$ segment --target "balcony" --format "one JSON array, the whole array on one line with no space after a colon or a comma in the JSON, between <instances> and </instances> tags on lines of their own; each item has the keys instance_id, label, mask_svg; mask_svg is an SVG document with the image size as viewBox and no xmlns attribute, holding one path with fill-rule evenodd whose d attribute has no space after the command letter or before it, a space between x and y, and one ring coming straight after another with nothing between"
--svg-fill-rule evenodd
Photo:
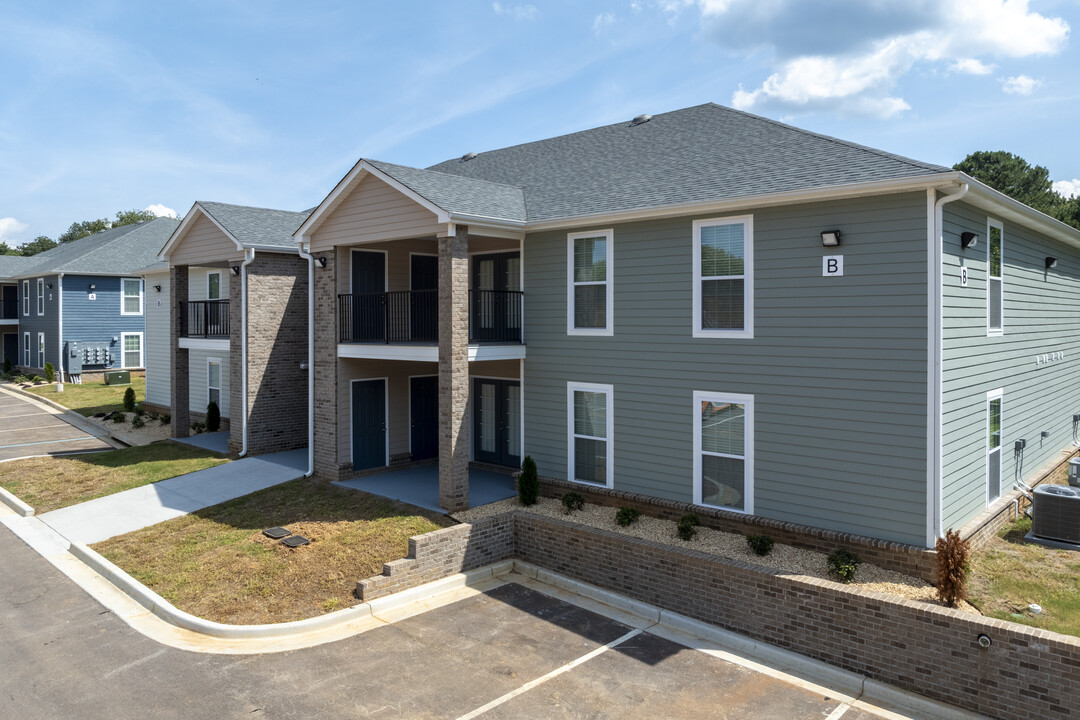
<instances>
[{"instance_id":1,"label":"balcony","mask_svg":"<svg viewBox=\"0 0 1080 720\"><path fill-rule=\"evenodd\" d=\"M338 321L339 343L364 343L438 345L438 290L425 290L362 294L343 294L338 296ZM523 344L522 321L523 291L469 290L469 344Z\"/></svg>"},{"instance_id":2,"label":"balcony","mask_svg":"<svg viewBox=\"0 0 1080 720\"><path fill-rule=\"evenodd\" d=\"M19 317L19 304L17 300L9 300L11 301L0 300L0 321L17 321Z\"/></svg>"},{"instance_id":3,"label":"balcony","mask_svg":"<svg viewBox=\"0 0 1080 720\"><path fill-rule=\"evenodd\" d=\"M207 301L179 301L180 338L192 338L215 339L228 338L230 334L230 309L229 300L211 300Z\"/></svg>"}]
</instances>

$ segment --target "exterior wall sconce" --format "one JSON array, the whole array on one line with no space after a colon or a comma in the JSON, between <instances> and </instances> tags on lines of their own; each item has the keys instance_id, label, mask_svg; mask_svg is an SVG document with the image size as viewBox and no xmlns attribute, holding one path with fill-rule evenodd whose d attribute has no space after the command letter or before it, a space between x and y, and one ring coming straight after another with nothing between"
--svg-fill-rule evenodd
<instances>
[{"instance_id":1,"label":"exterior wall sconce","mask_svg":"<svg viewBox=\"0 0 1080 720\"><path fill-rule=\"evenodd\" d=\"M838 230L832 230L828 231L823 231L820 233L822 245L826 247L830 247L839 246L841 239L841 232Z\"/></svg>"},{"instance_id":2,"label":"exterior wall sconce","mask_svg":"<svg viewBox=\"0 0 1080 720\"><path fill-rule=\"evenodd\" d=\"M1056 267L1058 262L1057 258L1050 256L1045 257L1045 265L1046 269L1050 269Z\"/></svg>"},{"instance_id":3,"label":"exterior wall sconce","mask_svg":"<svg viewBox=\"0 0 1080 720\"><path fill-rule=\"evenodd\" d=\"M231 267L231 270L233 274L238 276L240 273L241 269L239 265L235 265Z\"/></svg>"},{"instance_id":4,"label":"exterior wall sconce","mask_svg":"<svg viewBox=\"0 0 1080 720\"><path fill-rule=\"evenodd\" d=\"M47 288L52 289L53 287L53 283L47 283L46 286Z\"/></svg>"},{"instance_id":5,"label":"exterior wall sconce","mask_svg":"<svg viewBox=\"0 0 1080 720\"><path fill-rule=\"evenodd\" d=\"M96 289L96 285L94 283L90 283L92 284L89 284L89 289L90 291L94 291Z\"/></svg>"},{"instance_id":6,"label":"exterior wall sconce","mask_svg":"<svg viewBox=\"0 0 1080 720\"><path fill-rule=\"evenodd\" d=\"M971 232L963 232L961 235L961 242L962 250L977 246L978 234Z\"/></svg>"},{"instance_id":7,"label":"exterior wall sconce","mask_svg":"<svg viewBox=\"0 0 1080 720\"><path fill-rule=\"evenodd\" d=\"M161 292L161 285L153 285L155 292Z\"/></svg>"},{"instance_id":8,"label":"exterior wall sconce","mask_svg":"<svg viewBox=\"0 0 1080 720\"><path fill-rule=\"evenodd\" d=\"M327 258L324 256L322 256L318 258L318 262L321 268L325 268L327 265Z\"/></svg>"}]
</instances>

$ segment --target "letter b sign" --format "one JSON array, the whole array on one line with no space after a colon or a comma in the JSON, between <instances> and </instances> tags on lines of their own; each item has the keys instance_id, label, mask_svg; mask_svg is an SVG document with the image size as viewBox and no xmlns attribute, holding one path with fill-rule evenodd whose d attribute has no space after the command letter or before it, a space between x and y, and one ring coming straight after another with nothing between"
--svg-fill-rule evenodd
<instances>
[{"instance_id":1,"label":"letter b sign","mask_svg":"<svg viewBox=\"0 0 1080 720\"><path fill-rule=\"evenodd\" d=\"M822 274L826 277L835 276L843 276L844 272L843 255L837 255L833 256L823 256Z\"/></svg>"}]
</instances>

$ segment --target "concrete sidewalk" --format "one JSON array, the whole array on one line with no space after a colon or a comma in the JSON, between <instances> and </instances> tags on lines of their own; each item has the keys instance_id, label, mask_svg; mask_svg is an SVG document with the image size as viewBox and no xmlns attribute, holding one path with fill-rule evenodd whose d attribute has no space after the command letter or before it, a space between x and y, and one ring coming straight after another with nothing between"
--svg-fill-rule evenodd
<instances>
[{"instance_id":1,"label":"concrete sidewalk","mask_svg":"<svg viewBox=\"0 0 1080 720\"><path fill-rule=\"evenodd\" d=\"M302 449L243 459L42 514L39 518L69 541L88 545L177 517L303 476L307 468L307 449Z\"/></svg>"}]
</instances>

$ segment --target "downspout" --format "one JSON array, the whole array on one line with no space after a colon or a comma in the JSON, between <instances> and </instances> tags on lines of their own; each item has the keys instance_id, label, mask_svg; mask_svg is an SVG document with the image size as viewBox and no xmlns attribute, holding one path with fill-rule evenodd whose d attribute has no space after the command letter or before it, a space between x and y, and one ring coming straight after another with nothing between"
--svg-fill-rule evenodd
<instances>
[{"instance_id":1,"label":"downspout","mask_svg":"<svg viewBox=\"0 0 1080 720\"><path fill-rule=\"evenodd\" d=\"M58 275L57 287L58 285L58 357L59 361L56 369L58 373L59 382L55 391L63 393L64 389L63 358L64 360L63 337L63 283L64 273L60 272Z\"/></svg>"},{"instance_id":2,"label":"downspout","mask_svg":"<svg viewBox=\"0 0 1080 720\"><path fill-rule=\"evenodd\" d=\"M308 301L308 359L307 364L309 401L308 406L309 419L308 424L308 468L304 477L311 477L314 473L314 411L315 407L314 398L314 333L315 329L314 314L314 273L315 258L308 252L309 248L301 241L299 248L299 256L308 261L308 282L309 286Z\"/></svg>"},{"instance_id":3,"label":"downspout","mask_svg":"<svg viewBox=\"0 0 1080 720\"><path fill-rule=\"evenodd\" d=\"M929 256L928 283L933 272L933 286L928 296L932 306L928 308L928 332L930 343L931 375L929 379L930 393L928 415L932 420L928 429L931 440L928 464L931 470L930 502L934 505L928 517L929 522L927 544L931 548L942 534L943 490L943 459L941 434L943 402L942 380L943 362L943 247L944 243L943 228L943 205L965 198L970 186L965 182L958 192L941 197L934 205L933 221L934 225Z\"/></svg>"},{"instance_id":4,"label":"downspout","mask_svg":"<svg viewBox=\"0 0 1080 720\"><path fill-rule=\"evenodd\" d=\"M247 454L248 438L248 344L247 336L248 318L247 295L247 278L246 267L254 261L255 249L246 249L245 258L241 265L241 305L242 315L241 330L242 336L241 340L242 364L242 402L241 415L242 429L242 447L239 453L239 457L243 457Z\"/></svg>"}]
</instances>

